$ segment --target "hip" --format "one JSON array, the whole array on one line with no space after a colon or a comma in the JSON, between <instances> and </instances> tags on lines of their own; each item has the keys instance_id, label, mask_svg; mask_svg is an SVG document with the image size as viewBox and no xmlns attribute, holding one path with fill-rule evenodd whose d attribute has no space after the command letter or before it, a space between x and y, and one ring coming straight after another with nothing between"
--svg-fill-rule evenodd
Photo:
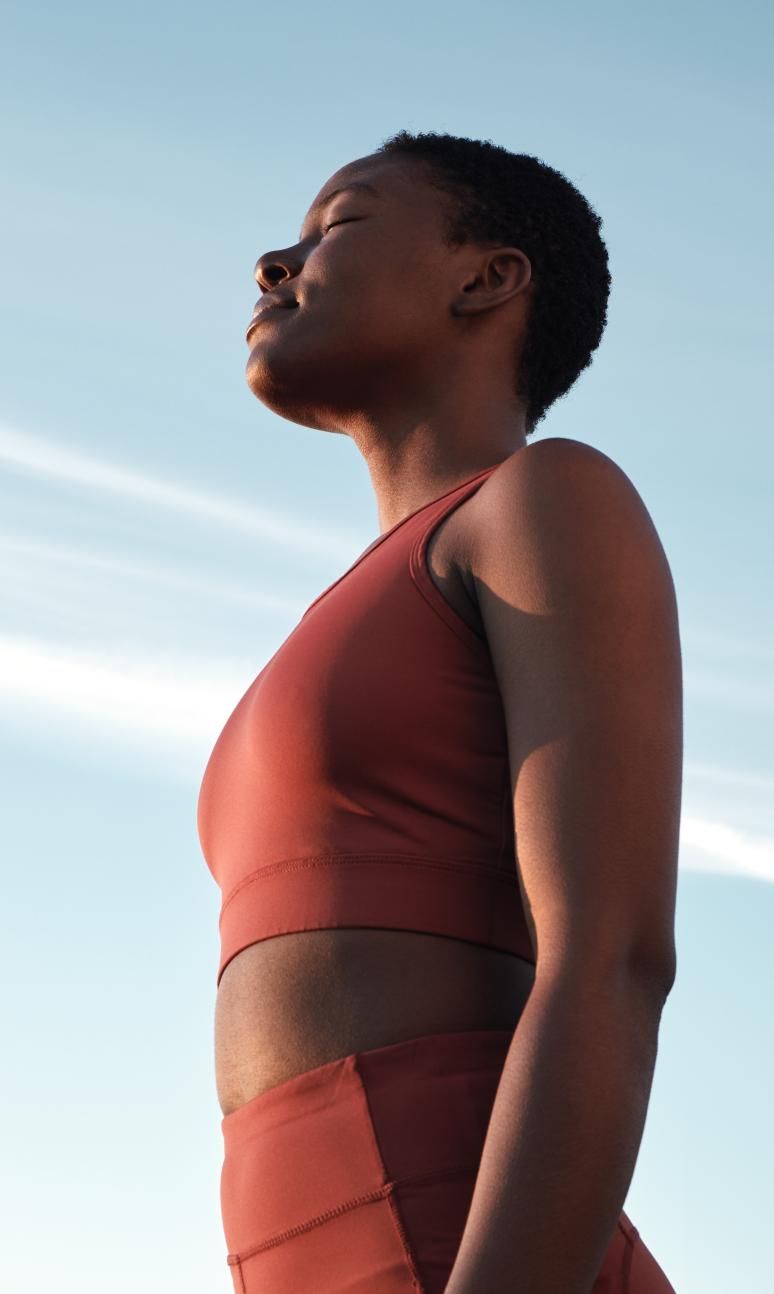
<instances>
[{"instance_id":1,"label":"hip","mask_svg":"<svg viewBox=\"0 0 774 1294\"><path fill-rule=\"evenodd\" d=\"M499 1078L513 1035L511 1030L476 1030L433 1034L352 1054L311 1069L255 1097L223 1118L224 1157L221 1174L221 1203L228 1264L237 1294L416 1294L443 1294L464 1229ZM672 1287L627 1215L621 1212L592 1294L674 1294ZM514 1294L518 1288L518 1269L514 1266Z\"/></svg>"}]
</instances>

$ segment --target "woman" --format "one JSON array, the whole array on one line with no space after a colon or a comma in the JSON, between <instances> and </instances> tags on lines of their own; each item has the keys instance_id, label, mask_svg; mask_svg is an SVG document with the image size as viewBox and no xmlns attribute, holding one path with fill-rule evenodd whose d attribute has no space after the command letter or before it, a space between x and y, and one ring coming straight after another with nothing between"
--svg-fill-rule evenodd
<instances>
[{"instance_id":1,"label":"woman","mask_svg":"<svg viewBox=\"0 0 774 1294\"><path fill-rule=\"evenodd\" d=\"M535 158L469 139L401 133L329 178L308 213L296 244L260 257L255 275L263 294L248 332L247 384L265 406L299 425L350 435L367 462L378 504L381 535L310 607L238 703L216 743L202 782L197 820L204 854L223 892L215 1063L225 1145L220 1197L234 1288L244 1294L667 1294L673 1287L622 1208L640 1145L655 1061L660 1013L675 976L674 917L682 758L681 670L677 615L670 571L646 508L626 475L601 451L561 437L526 443L539 421L588 364L604 330L610 280L599 217L566 178Z\"/></svg>"}]
</instances>

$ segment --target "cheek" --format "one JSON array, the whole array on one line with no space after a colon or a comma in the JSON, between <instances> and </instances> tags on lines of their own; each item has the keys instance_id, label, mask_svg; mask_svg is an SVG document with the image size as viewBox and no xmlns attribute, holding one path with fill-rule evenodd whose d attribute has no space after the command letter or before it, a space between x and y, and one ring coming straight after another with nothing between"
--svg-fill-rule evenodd
<instances>
[{"instance_id":1,"label":"cheek","mask_svg":"<svg viewBox=\"0 0 774 1294\"><path fill-rule=\"evenodd\" d=\"M372 239L368 241L358 236L356 224L332 231L331 238L336 240L321 244L305 267L304 278L308 276L310 300L314 295L327 310L335 308L341 315L369 329L381 320L397 323L406 313L416 288L415 274L407 272L407 257L394 254L391 249Z\"/></svg>"},{"instance_id":2,"label":"cheek","mask_svg":"<svg viewBox=\"0 0 774 1294\"><path fill-rule=\"evenodd\" d=\"M401 338L421 340L436 328L438 300L433 285L422 272L411 265L389 263L385 262L367 271L355 286L356 299L352 301L353 313L359 326L367 330L370 336L376 334L397 341Z\"/></svg>"},{"instance_id":3,"label":"cheek","mask_svg":"<svg viewBox=\"0 0 774 1294\"><path fill-rule=\"evenodd\" d=\"M339 277L330 290L321 292L319 298L319 314L316 321L325 332L324 346L329 343L344 344L360 354L381 350L405 334L410 324L410 303L401 292L397 284L381 271L366 270L359 274L348 273Z\"/></svg>"},{"instance_id":4,"label":"cheek","mask_svg":"<svg viewBox=\"0 0 774 1294\"><path fill-rule=\"evenodd\" d=\"M424 263L416 246L401 254L377 243L365 250L348 237L345 225L337 242L322 243L308 260L304 270L303 299L308 306L309 340L314 339L329 356L344 350L362 362L369 356L400 359L409 357L437 344L441 319L442 294L433 276L434 265Z\"/></svg>"},{"instance_id":5,"label":"cheek","mask_svg":"<svg viewBox=\"0 0 774 1294\"><path fill-rule=\"evenodd\" d=\"M376 285L371 283L339 320L342 330L346 330L346 343L363 361L370 357L384 362L405 363L427 345L428 337L426 321L420 304L399 290L395 284Z\"/></svg>"}]
</instances>

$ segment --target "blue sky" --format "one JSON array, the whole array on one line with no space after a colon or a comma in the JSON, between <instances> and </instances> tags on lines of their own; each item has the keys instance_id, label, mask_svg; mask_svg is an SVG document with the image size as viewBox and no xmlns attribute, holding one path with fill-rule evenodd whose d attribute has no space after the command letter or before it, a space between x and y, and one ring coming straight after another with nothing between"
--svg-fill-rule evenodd
<instances>
[{"instance_id":1,"label":"blue sky","mask_svg":"<svg viewBox=\"0 0 774 1294\"><path fill-rule=\"evenodd\" d=\"M78 1L6 8L0 81L0 580L0 753L3 793L4 1064L0 1069L4 1157L0 1283L9 1292L230 1294L218 1204L221 1144L212 1055L219 894L199 852L195 799L208 754L231 708L307 606L379 533L367 469L349 440L296 426L269 413L246 388L244 329L258 294L251 272L260 252L293 242L307 207L329 174L402 128L467 134L539 156L576 182L602 216L613 278L608 328L592 365L537 432L592 442L628 472L654 518L672 567L680 609L685 681L685 772L677 921L678 977L663 1014L658 1062L644 1137L626 1208L681 1294L767 1293L774 1265L768 1202L773 1151L770 933L774 916L774 796L771 561L772 443L766 374L772 339L771 10L760 4L549 5L425 3L295 5L138 3L118 8Z\"/></svg>"}]
</instances>

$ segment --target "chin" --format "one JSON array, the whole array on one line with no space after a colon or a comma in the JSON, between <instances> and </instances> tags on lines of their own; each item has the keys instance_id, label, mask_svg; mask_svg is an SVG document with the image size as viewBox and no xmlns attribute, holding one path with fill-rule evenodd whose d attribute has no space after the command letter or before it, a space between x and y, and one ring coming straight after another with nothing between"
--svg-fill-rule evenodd
<instances>
[{"instance_id":1,"label":"chin","mask_svg":"<svg viewBox=\"0 0 774 1294\"><path fill-rule=\"evenodd\" d=\"M316 430L341 431L337 414L342 390L350 390L354 379L351 361L345 354L343 366L341 352L323 351L322 347L315 347L311 355L302 355L285 341L274 345L274 339L265 336L259 340L255 339L245 367L245 378L250 391L264 406L284 419Z\"/></svg>"},{"instance_id":2,"label":"chin","mask_svg":"<svg viewBox=\"0 0 774 1294\"><path fill-rule=\"evenodd\" d=\"M246 382L253 395L268 409L279 416L298 425L318 430L329 430L322 426L310 401L309 392L299 390L299 384L279 375L274 364L267 362L267 357L259 353L257 347L248 358L245 371Z\"/></svg>"}]
</instances>

